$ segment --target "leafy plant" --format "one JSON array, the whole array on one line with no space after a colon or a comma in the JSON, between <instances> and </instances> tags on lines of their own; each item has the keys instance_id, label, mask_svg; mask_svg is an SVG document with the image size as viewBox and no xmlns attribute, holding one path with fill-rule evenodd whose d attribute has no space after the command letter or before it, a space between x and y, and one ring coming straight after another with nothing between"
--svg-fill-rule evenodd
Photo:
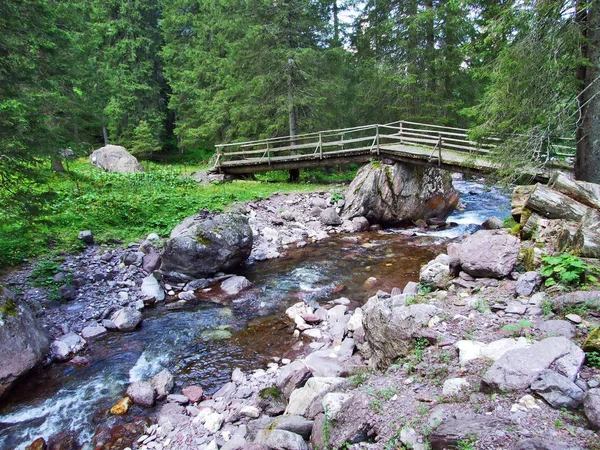
<instances>
[{"instance_id":1,"label":"leafy plant","mask_svg":"<svg viewBox=\"0 0 600 450\"><path fill-rule=\"evenodd\" d=\"M585 357L586 365L587 365L591 367L595 367L600 369L600 352L598 351L589 351L585 352L586 359Z\"/></svg>"},{"instance_id":2,"label":"leafy plant","mask_svg":"<svg viewBox=\"0 0 600 450\"><path fill-rule=\"evenodd\" d=\"M533 323L528 320L524 319L520 319L518 322L514 323L508 324L502 327L503 331L518 335L520 335L524 331L529 329L533 327Z\"/></svg>"},{"instance_id":3,"label":"leafy plant","mask_svg":"<svg viewBox=\"0 0 600 450\"><path fill-rule=\"evenodd\" d=\"M459 450L473 450L475 449L474 442L470 439L464 439L457 442L456 447Z\"/></svg>"},{"instance_id":4,"label":"leafy plant","mask_svg":"<svg viewBox=\"0 0 600 450\"><path fill-rule=\"evenodd\" d=\"M598 273L598 269L586 263L576 256L567 253L563 253L555 256L549 256L547 255L542 257L543 266L540 271L541 275L545 278L545 286L549 287L557 284L576 285L590 283L594 283L598 280L592 273Z\"/></svg>"}]
</instances>

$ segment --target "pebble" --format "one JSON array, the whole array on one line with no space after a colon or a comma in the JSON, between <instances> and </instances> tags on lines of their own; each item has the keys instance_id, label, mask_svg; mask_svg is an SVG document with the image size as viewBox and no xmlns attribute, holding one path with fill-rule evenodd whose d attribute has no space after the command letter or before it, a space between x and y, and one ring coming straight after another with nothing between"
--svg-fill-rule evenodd
<instances>
[{"instance_id":1,"label":"pebble","mask_svg":"<svg viewBox=\"0 0 600 450\"><path fill-rule=\"evenodd\" d=\"M582 319L579 315L575 314L569 314L565 316L565 318L575 324L580 324L582 323Z\"/></svg>"}]
</instances>

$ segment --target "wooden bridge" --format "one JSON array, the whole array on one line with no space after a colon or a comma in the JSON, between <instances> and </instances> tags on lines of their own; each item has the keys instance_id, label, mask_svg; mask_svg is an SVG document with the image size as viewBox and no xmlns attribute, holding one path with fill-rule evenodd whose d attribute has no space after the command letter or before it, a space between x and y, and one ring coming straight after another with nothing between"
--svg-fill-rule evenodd
<instances>
[{"instance_id":1,"label":"wooden bridge","mask_svg":"<svg viewBox=\"0 0 600 450\"><path fill-rule=\"evenodd\" d=\"M372 159L383 159L414 164L428 165L459 172L484 172L497 168L498 164L491 159L489 154L501 139L488 137L481 142L470 141L467 129L448 127L405 121L399 121L386 124L378 124L290 136L243 142L216 145L216 157L214 166L210 171L229 174L245 174L277 170L284 170L347 164L352 162L365 163ZM558 146L569 150L569 146Z\"/></svg>"}]
</instances>

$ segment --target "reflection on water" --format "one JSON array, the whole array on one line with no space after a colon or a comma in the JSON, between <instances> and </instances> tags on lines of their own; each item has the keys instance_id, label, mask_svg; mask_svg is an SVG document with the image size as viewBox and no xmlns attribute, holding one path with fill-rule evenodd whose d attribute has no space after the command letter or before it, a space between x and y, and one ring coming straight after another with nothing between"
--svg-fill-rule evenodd
<instances>
[{"instance_id":1,"label":"reflection on water","mask_svg":"<svg viewBox=\"0 0 600 450\"><path fill-rule=\"evenodd\" d=\"M85 352L92 364L79 368L66 364L54 364L46 371L25 381L10 395L0 413L0 448L22 448L39 436L48 437L65 429L79 436L79 442L90 442L96 428L104 419L106 411L121 398L130 382L148 378L166 367L174 373L178 387L192 383L200 385L210 393L228 380L232 369L238 367L248 370L265 366L273 357L282 355L293 344L289 325L282 318L284 309L298 301L321 302L344 296L362 303L379 288L389 292L393 287L402 287L409 281L417 281L420 266L442 251L443 237L459 235L492 215L507 215L499 209L508 203L500 191L485 191L476 183L458 182L456 187L461 191L468 208L449 219L461 225L456 229L415 237L408 237L388 232L362 234L358 243L348 242L339 236L299 249L290 249L286 259L259 262L246 267L241 271L255 286L226 305L202 302L174 310L159 308L145 311L142 328L132 333L110 333L94 342ZM231 332L231 339L206 340L206 332L220 327ZM362 287L368 277L376 277L381 283L368 290Z\"/></svg>"}]
</instances>

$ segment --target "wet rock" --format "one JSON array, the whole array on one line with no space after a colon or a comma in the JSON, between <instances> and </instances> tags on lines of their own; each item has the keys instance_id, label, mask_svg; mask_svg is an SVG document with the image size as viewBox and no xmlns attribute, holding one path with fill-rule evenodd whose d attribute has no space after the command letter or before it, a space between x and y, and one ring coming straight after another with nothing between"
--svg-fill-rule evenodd
<instances>
[{"instance_id":1,"label":"wet rock","mask_svg":"<svg viewBox=\"0 0 600 450\"><path fill-rule=\"evenodd\" d=\"M172 390L174 386L174 378L168 369L163 369L151 379L151 386L155 389L157 397L160 400L166 397Z\"/></svg>"},{"instance_id":2,"label":"wet rock","mask_svg":"<svg viewBox=\"0 0 600 450\"><path fill-rule=\"evenodd\" d=\"M45 450L47 449L47 445L45 440L41 437L36 439L30 445L26 447L26 450Z\"/></svg>"},{"instance_id":3,"label":"wet rock","mask_svg":"<svg viewBox=\"0 0 600 450\"><path fill-rule=\"evenodd\" d=\"M520 244L517 238L502 231L496 230L481 230L466 238L461 244L459 252L459 258L461 269L473 277L482 278L480 277L503 278L509 275L512 271L517 260L520 249Z\"/></svg>"},{"instance_id":4,"label":"wet rock","mask_svg":"<svg viewBox=\"0 0 600 450\"><path fill-rule=\"evenodd\" d=\"M552 366L553 370L557 371L572 381L576 376L586 356L580 348L565 337L553 337L542 340L527 348L511 350L507 352L490 367L483 378L484 383L492 389L508 392L525 389L545 370Z\"/></svg>"},{"instance_id":5,"label":"wet rock","mask_svg":"<svg viewBox=\"0 0 600 450\"><path fill-rule=\"evenodd\" d=\"M509 433L506 427L514 427L515 423L509 420L499 418L477 415L446 419L438 426L434 430L429 437L432 450L441 450L449 448L455 448L460 441L469 440L476 440L481 436L494 435L497 442L502 442L502 437L505 433Z\"/></svg>"},{"instance_id":6,"label":"wet rock","mask_svg":"<svg viewBox=\"0 0 600 450\"><path fill-rule=\"evenodd\" d=\"M492 216L486 220L481 224L482 228L486 230L492 230L501 229L503 226L503 220L495 216Z\"/></svg>"},{"instance_id":7,"label":"wet rock","mask_svg":"<svg viewBox=\"0 0 600 450\"><path fill-rule=\"evenodd\" d=\"M115 312L110 319L114 324L117 330L122 332L127 331L131 331L135 329L140 323L142 319L142 315L136 308L123 308Z\"/></svg>"},{"instance_id":8,"label":"wet rock","mask_svg":"<svg viewBox=\"0 0 600 450\"><path fill-rule=\"evenodd\" d=\"M209 277L219 271L228 272L232 271L249 257L252 249L253 238L252 231L245 216L234 214L217 214L201 213L201 214L187 218L172 231L161 254L162 261L161 270L167 272L179 272L197 278L204 278Z\"/></svg>"},{"instance_id":9,"label":"wet rock","mask_svg":"<svg viewBox=\"0 0 600 450\"><path fill-rule=\"evenodd\" d=\"M150 407L154 405L155 395L155 391L151 383L146 381L139 381L131 384L128 388L126 393L129 398L136 404L147 407Z\"/></svg>"},{"instance_id":10,"label":"wet rock","mask_svg":"<svg viewBox=\"0 0 600 450\"><path fill-rule=\"evenodd\" d=\"M82 329L81 334L84 339L94 338L95 337L100 336L106 333L107 331L106 327L100 326L89 326Z\"/></svg>"},{"instance_id":11,"label":"wet rock","mask_svg":"<svg viewBox=\"0 0 600 450\"><path fill-rule=\"evenodd\" d=\"M15 381L43 361L50 346L50 340L46 331L41 325L29 307L21 302L17 303L12 292L0 284L0 306L4 312L0 318L0 355L2 355L2 362L0 366L0 397L11 388Z\"/></svg>"},{"instance_id":12,"label":"wet rock","mask_svg":"<svg viewBox=\"0 0 600 450\"><path fill-rule=\"evenodd\" d=\"M249 280L242 276L234 276L224 280L221 284L221 289L229 295L232 296L237 295L244 290L249 288L253 285Z\"/></svg>"},{"instance_id":13,"label":"wet rock","mask_svg":"<svg viewBox=\"0 0 600 450\"><path fill-rule=\"evenodd\" d=\"M301 436L291 432L283 430L261 430L257 435L254 442L260 444L267 446L274 449L291 450L308 450L308 446Z\"/></svg>"},{"instance_id":14,"label":"wet rock","mask_svg":"<svg viewBox=\"0 0 600 450\"><path fill-rule=\"evenodd\" d=\"M163 301L165 298L165 294L164 290L153 275L149 275L142 280L141 288L140 288L142 296L154 298L157 301Z\"/></svg>"},{"instance_id":15,"label":"wet rock","mask_svg":"<svg viewBox=\"0 0 600 450\"><path fill-rule=\"evenodd\" d=\"M170 394L168 395L167 396L167 402L172 403L177 403L177 404L185 406L189 403L189 399L184 395L178 394Z\"/></svg>"},{"instance_id":16,"label":"wet rock","mask_svg":"<svg viewBox=\"0 0 600 450\"><path fill-rule=\"evenodd\" d=\"M115 145L107 145L94 151L89 158L90 163L109 172L128 173L139 172L143 172L143 168L136 158L129 153L124 147Z\"/></svg>"},{"instance_id":17,"label":"wet rock","mask_svg":"<svg viewBox=\"0 0 600 450\"><path fill-rule=\"evenodd\" d=\"M361 167L345 194L346 203L341 215L345 219L351 219L355 217L364 217L371 223L393 226L404 223L433 218L446 219L458 204L459 194L452 186L452 179L449 173L433 168L397 163L393 165L382 164L378 165L367 164Z\"/></svg>"},{"instance_id":18,"label":"wet rock","mask_svg":"<svg viewBox=\"0 0 600 450\"><path fill-rule=\"evenodd\" d=\"M194 291L208 287L211 283L211 280L202 278L201 279L197 279L189 282L185 285L184 290L185 291Z\"/></svg>"},{"instance_id":19,"label":"wet rock","mask_svg":"<svg viewBox=\"0 0 600 450\"><path fill-rule=\"evenodd\" d=\"M440 311L434 305L418 304L403 307L403 301L398 305L393 298L387 299L379 299L372 297L362 308L364 313L363 322L365 337L371 353L371 360L377 368L387 368L396 358L407 355L413 347L415 338L424 336L429 320Z\"/></svg>"},{"instance_id":20,"label":"wet rock","mask_svg":"<svg viewBox=\"0 0 600 450\"><path fill-rule=\"evenodd\" d=\"M564 407L572 409L576 409L581 405L585 393L574 383L570 379L551 370L548 370L541 373L537 379L531 384L531 390L535 392L545 400L554 408L559 409Z\"/></svg>"},{"instance_id":21,"label":"wet rock","mask_svg":"<svg viewBox=\"0 0 600 450\"><path fill-rule=\"evenodd\" d=\"M204 393L203 389L201 387L192 385L193 386L188 386L183 389L182 392L190 401L190 402L195 403L199 402L202 398Z\"/></svg>"},{"instance_id":22,"label":"wet rock","mask_svg":"<svg viewBox=\"0 0 600 450\"><path fill-rule=\"evenodd\" d=\"M595 388L589 390L585 396L583 401L584 409L585 414L592 428L596 430L600 430L600 388Z\"/></svg>"},{"instance_id":23,"label":"wet rock","mask_svg":"<svg viewBox=\"0 0 600 450\"><path fill-rule=\"evenodd\" d=\"M89 230L83 230L78 233L78 239L85 243L87 245L93 245L94 243L94 238L93 233Z\"/></svg>"},{"instance_id":24,"label":"wet rock","mask_svg":"<svg viewBox=\"0 0 600 450\"><path fill-rule=\"evenodd\" d=\"M125 396L110 409L109 412L114 415L122 415L126 414L133 403L133 402L130 397L126 396Z\"/></svg>"},{"instance_id":25,"label":"wet rock","mask_svg":"<svg viewBox=\"0 0 600 450\"><path fill-rule=\"evenodd\" d=\"M83 338L75 333L71 332L61 337L53 342L50 347L50 352L51 358L55 361L67 361L83 348L87 342Z\"/></svg>"},{"instance_id":26,"label":"wet rock","mask_svg":"<svg viewBox=\"0 0 600 450\"><path fill-rule=\"evenodd\" d=\"M342 224L342 220L338 214L335 208L327 208L320 213L320 220L323 225L328 226L337 226Z\"/></svg>"}]
</instances>

